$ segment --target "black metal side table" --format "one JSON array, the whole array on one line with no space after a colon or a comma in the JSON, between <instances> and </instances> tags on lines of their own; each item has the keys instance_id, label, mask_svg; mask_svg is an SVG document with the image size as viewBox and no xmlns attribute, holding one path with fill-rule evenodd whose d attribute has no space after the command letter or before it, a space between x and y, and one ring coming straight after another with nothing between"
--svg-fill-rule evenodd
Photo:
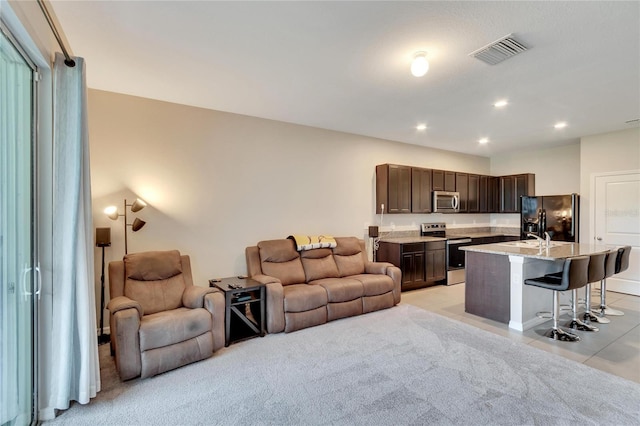
<instances>
[{"instance_id":1,"label":"black metal side table","mask_svg":"<svg viewBox=\"0 0 640 426\"><path fill-rule=\"evenodd\" d=\"M231 277L220 279L213 279L209 280L210 287L215 287L223 291L225 295L225 346L229 346L231 343L257 336L263 337L265 334L265 286L259 282L250 278ZM249 313L246 311L249 307Z\"/></svg>"}]
</instances>

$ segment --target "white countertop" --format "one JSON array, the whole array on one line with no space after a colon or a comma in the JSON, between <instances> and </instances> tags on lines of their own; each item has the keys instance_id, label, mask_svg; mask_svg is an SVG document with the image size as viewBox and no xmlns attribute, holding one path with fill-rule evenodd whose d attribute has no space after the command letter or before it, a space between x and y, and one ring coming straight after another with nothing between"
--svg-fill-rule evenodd
<instances>
[{"instance_id":1,"label":"white countertop","mask_svg":"<svg viewBox=\"0 0 640 426\"><path fill-rule=\"evenodd\" d=\"M469 246L460 247L461 250L491 254L517 256L547 260L555 260L578 256L586 256L609 251L615 247L611 246L582 243L576 243L556 241L552 241L552 247L539 249L538 245L536 240L524 240L517 241Z\"/></svg>"}]
</instances>

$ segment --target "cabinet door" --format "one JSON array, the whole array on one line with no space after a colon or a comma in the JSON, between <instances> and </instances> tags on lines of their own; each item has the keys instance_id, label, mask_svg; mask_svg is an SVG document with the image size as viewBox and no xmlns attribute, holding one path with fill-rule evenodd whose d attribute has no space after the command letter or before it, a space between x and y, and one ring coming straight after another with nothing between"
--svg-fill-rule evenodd
<instances>
[{"instance_id":1,"label":"cabinet door","mask_svg":"<svg viewBox=\"0 0 640 426\"><path fill-rule=\"evenodd\" d=\"M489 182L490 176L479 176L478 200L478 204L479 212L483 213L487 213L491 211L489 208L490 203L489 192Z\"/></svg>"},{"instance_id":2,"label":"cabinet door","mask_svg":"<svg viewBox=\"0 0 640 426\"><path fill-rule=\"evenodd\" d=\"M500 176L501 201L501 205L500 212L507 213L515 212L516 207L515 205L516 187L515 176Z\"/></svg>"},{"instance_id":3,"label":"cabinet door","mask_svg":"<svg viewBox=\"0 0 640 426\"><path fill-rule=\"evenodd\" d=\"M432 173L432 190L435 191L444 191L445 184L444 181L444 173L446 173L442 170L433 170Z\"/></svg>"},{"instance_id":4,"label":"cabinet door","mask_svg":"<svg viewBox=\"0 0 640 426\"><path fill-rule=\"evenodd\" d=\"M500 212L501 208L501 179L498 177L489 177L489 213L495 213Z\"/></svg>"},{"instance_id":5,"label":"cabinet door","mask_svg":"<svg viewBox=\"0 0 640 426\"><path fill-rule=\"evenodd\" d=\"M515 184L515 211L519 213L521 209L520 196L535 196L534 186L535 188L535 175L531 174L522 174L514 176Z\"/></svg>"},{"instance_id":6,"label":"cabinet door","mask_svg":"<svg viewBox=\"0 0 640 426\"><path fill-rule=\"evenodd\" d=\"M460 207L459 212L468 212L468 174L464 173L455 173L455 179L456 182L455 187L455 191L459 192L460 197L460 201L459 203Z\"/></svg>"},{"instance_id":7,"label":"cabinet door","mask_svg":"<svg viewBox=\"0 0 640 426\"><path fill-rule=\"evenodd\" d=\"M410 213L411 209L411 167L398 165L386 164L376 166L376 212L378 215L381 211L381 205L384 204L384 213Z\"/></svg>"},{"instance_id":8,"label":"cabinet door","mask_svg":"<svg viewBox=\"0 0 640 426\"><path fill-rule=\"evenodd\" d=\"M432 212L432 199L431 195L432 181L432 172L430 169L412 168L411 175L412 173L412 187L411 210L414 213L428 213Z\"/></svg>"},{"instance_id":9,"label":"cabinet door","mask_svg":"<svg viewBox=\"0 0 640 426\"><path fill-rule=\"evenodd\" d=\"M480 212L480 176L478 175L468 174L468 187L467 210L469 212Z\"/></svg>"},{"instance_id":10,"label":"cabinet door","mask_svg":"<svg viewBox=\"0 0 640 426\"><path fill-rule=\"evenodd\" d=\"M410 286L413 287L425 282L425 252L418 252L416 253L404 253L402 256L402 287Z\"/></svg>"},{"instance_id":11,"label":"cabinet door","mask_svg":"<svg viewBox=\"0 0 640 426\"><path fill-rule=\"evenodd\" d=\"M452 171L444 171L444 189L445 191L449 191L451 192L456 191L456 173Z\"/></svg>"},{"instance_id":12,"label":"cabinet door","mask_svg":"<svg viewBox=\"0 0 640 426\"><path fill-rule=\"evenodd\" d=\"M445 279L447 275L446 268L446 250L444 249L432 250L433 253L434 275L433 279L437 281Z\"/></svg>"}]
</instances>

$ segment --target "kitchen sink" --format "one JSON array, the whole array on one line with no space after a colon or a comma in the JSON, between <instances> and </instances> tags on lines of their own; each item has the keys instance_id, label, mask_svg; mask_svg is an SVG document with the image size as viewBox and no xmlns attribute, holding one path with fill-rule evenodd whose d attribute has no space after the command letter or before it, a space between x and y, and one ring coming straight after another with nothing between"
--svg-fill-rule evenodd
<instances>
[{"instance_id":1,"label":"kitchen sink","mask_svg":"<svg viewBox=\"0 0 640 426\"><path fill-rule=\"evenodd\" d=\"M513 241L509 242L499 243L501 245L515 247L524 248L528 248L539 249L540 245L539 241L535 240L523 240L519 241ZM549 248L568 244L572 244L570 242L556 241L551 241L549 245ZM546 248L546 243L542 242L542 248Z\"/></svg>"}]
</instances>

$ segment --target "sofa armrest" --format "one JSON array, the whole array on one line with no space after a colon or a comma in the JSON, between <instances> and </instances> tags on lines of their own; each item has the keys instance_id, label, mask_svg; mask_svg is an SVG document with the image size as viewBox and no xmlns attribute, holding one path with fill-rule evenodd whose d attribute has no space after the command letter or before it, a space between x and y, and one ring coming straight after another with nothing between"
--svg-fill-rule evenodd
<instances>
[{"instance_id":1,"label":"sofa armrest","mask_svg":"<svg viewBox=\"0 0 640 426\"><path fill-rule=\"evenodd\" d=\"M279 282L274 282L266 284L266 317L267 333L278 333L284 331L285 327L284 302L284 292L282 284Z\"/></svg>"},{"instance_id":2,"label":"sofa armrest","mask_svg":"<svg viewBox=\"0 0 640 426\"><path fill-rule=\"evenodd\" d=\"M141 317L138 310L135 307L123 308L116 311L112 311L112 320L111 338L114 343L115 357L118 364L118 370L121 380L128 380L140 376L141 372L141 358L139 332ZM119 296L127 299L124 296ZM118 297L111 301L118 299Z\"/></svg>"},{"instance_id":3,"label":"sofa armrest","mask_svg":"<svg viewBox=\"0 0 640 426\"><path fill-rule=\"evenodd\" d=\"M271 276L260 274L256 275L249 277L261 283L261 284L267 284L276 283L281 284L281 281L277 278Z\"/></svg>"},{"instance_id":4,"label":"sofa armrest","mask_svg":"<svg viewBox=\"0 0 640 426\"><path fill-rule=\"evenodd\" d=\"M209 311L212 316L212 318L213 351L216 351L224 347L225 343L225 296L223 292L217 289L211 289L216 291L208 293L204 296L204 307Z\"/></svg>"},{"instance_id":5,"label":"sofa armrest","mask_svg":"<svg viewBox=\"0 0 640 426\"><path fill-rule=\"evenodd\" d=\"M211 293L220 292L220 290L215 288L207 287L203 287L191 285L186 287L182 297L182 302L185 307L193 309L198 308L204 307L204 299L206 295Z\"/></svg>"},{"instance_id":6,"label":"sofa armrest","mask_svg":"<svg viewBox=\"0 0 640 426\"><path fill-rule=\"evenodd\" d=\"M369 274L377 274L386 275L388 266L389 267L394 265L393 264L386 262L369 262L365 264L365 272Z\"/></svg>"},{"instance_id":7,"label":"sofa armrest","mask_svg":"<svg viewBox=\"0 0 640 426\"><path fill-rule=\"evenodd\" d=\"M386 270L386 275L390 276L394 283L393 296L394 294L394 303L396 304L400 303L401 297L401 288L402 274L400 268L393 265L389 265Z\"/></svg>"},{"instance_id":8,"label":"sofa armrest","mask_svg":"<svg viewBox=\"0 0 640 426\"><path fill-rule=\"evenodd\" d=\"M137 310L139 318L143 318L144 312L142 306L136 301L129 298L125 296L117 296L109 301L107 308L113 316L117 312L132 308Z\"/></svg>"}]
</instances>

